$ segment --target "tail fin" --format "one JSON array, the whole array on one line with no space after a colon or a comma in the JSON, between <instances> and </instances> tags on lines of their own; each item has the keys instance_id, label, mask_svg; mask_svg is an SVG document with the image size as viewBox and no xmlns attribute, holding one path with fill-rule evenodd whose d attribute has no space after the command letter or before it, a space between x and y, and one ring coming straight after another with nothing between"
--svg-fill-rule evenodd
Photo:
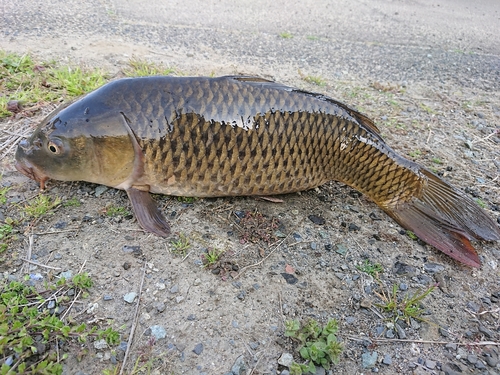
<instances>
[{"instance_id":1,"label":"tail fin","mask_svg":"<svg viewBox=\"0 0 500 375\"><path fill-rule=\"evenodd\" d=\"M492 219L471 199L430 172L422 168L420 171L426 180L420 197L415 197L410 201L391 207L384 208L389 215L402 226L414 232L419 238L440 250L451 257L467 265L474 267L480 267L480 260L475 250L470 243L471 239L486 240L500 240L500 229Z\"/></svg>"}]
</instances>

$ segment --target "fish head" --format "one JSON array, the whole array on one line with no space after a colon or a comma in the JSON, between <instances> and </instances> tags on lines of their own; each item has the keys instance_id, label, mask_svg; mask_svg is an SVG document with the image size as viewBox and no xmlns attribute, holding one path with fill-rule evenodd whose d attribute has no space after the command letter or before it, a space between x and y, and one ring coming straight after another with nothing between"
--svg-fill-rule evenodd
<instances>
[{"instance_id":1,"label":"fish head","mask_svg":"<svg viewBox=\"0 0 500 375\"><path fill-rule=\"evenodd\" d=\"M29 138L21 141L17 149L15 157L17 170L40 183L40 187L44 189L46 180L51 179L65 181L86 181L111 186L117 186L128 178L133 171L134 159L134 150L129 133L123 123L124 120L120 113L88 100L83 99L51 114L43 121Z\"/></svg>"}]
</instances>

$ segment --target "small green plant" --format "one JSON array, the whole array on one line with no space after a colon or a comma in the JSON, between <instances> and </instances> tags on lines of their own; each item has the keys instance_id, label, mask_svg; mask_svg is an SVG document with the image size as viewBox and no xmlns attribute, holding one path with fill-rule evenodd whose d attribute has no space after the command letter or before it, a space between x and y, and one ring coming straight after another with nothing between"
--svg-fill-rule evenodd
<instances>
[{"instance_id":1,"label":"small green plant","mask_svg":"<svg viewBox=\"0 0 500 375\"><path fill-rule=\"evenodd\" d=\"M101 329L97 326L89 327L84 323L79 323L75 321L64 322L57 314L68 308L72 301L68 294L71 289L76 295L82 291L88 291L92 283L87 274L77 274L70 280L61 279L52 284L45 283L43 291L39 291L33 286L29 286L22 282L14 281L9 282L4 279L0 281L0 351L3 363L0 369L0 374L30 374L61 375L63 370L61 362L68 358L68 353L59 357L59 346L70 340L76 340L83 344L90 336L99 339L105 339L108 345L117 345L120 339L119 333L111 328Z\"/></svg>"},{"instance_id":2,"label":"small green plant","mask_svg":"<svg viewBox=\"0 0 500 375\"><path fill-rule=\"evenodd\" d=\"M416 158L420 156L421 155L421 151L419 150L416 150L409 152L409 156L413 157L411 158Z\"/></svg>"},{"instance_id":3,"label":"small green plant","mask_svg":"<svg viewBox=\"0 0 500 375\"><path fill-rule=\"evenodd\" d=\"M6 204L7 200L6 194L10 188L6 187L2 187L4 188L0 188L0 205L2 205Z\"/></svg>"},{"instance_id":4,"label":"small green plant","mask_svg":"<svg viewBox=\"0 0 500 375\"><path fill-rule=\"evenodd\" d=\"M421 291L417 291L412 295L407 294L401 298L398 294L398 286L394 284L391 291L387 291L387 293L382 290L382 293L376 293L383 303L375 305L390 314L389 318L396 322L399 320L405 320L408 324L411 318L419 320L425 320L421 317L424 310L421 304L422 300L430 294L435 289L435 285L431 286L425 290Z\"/></svg>"},{"instance_id":5,"label":"small green plant","mask_svg":"<svg viewBox=\"0 0 500 375\"><path fill-rule=\"evenodd\" d=\"M190 204L196 201L198 199L195 197L190 197L178 196L176 200L182 203L185 203Z\"/></svg>"},{"instance_id":6,"label":"small green plant","mask_svg":"<svg viewBox=\"0 0 500 375\"><path fill-rule=\"evenodd\" d=\"M165 67L161 64L157 64L136 58L133 58L128 61L128 67L124 71L125 76L146 76L165 75L169 75L174 73L178 73L175 68Z\"/></svg>"},{"instance_id":7,"label":"small green plant","mask_svg":"<svg viewBox=\"0 0 500 375\"><path fill-rule=\"evenodd\" d=\"M130 213L125 207L119 206L110 205L106 207L106 215L111 217L120 215L122 216L126 216L130 214Z\"/></svg>"},{"instance_id":8,"label":"small green plant","mask_svg":"<svg viewBox=\"0 0 500 375\"><path fill-rule=\"evenodd\" d=\"M308 41L309 40L314 41L321 39L320 38L316 36L311 35L306 37Z\"/></svg>"},{"instance_id":9,"label":"small green plant","mask_svg":"<svg viewBox=\"0 0 500 375\"><path fill-rule=\"evenodd\" d=\"M202 254L202 260L204 267L209 267L217 263L224 252L225 251L214 248L209 247L206 252L206 253Z\"/></svg>"},{"instance_id":10,"label":"small green plant","mask_svg":"<svg viewBox=\"0 0 500 375\"><path fill-rule=\"evenodd\" d=\"M356 266L357 269L371 276L376 276L380 273L384 272L384 270L381 264L377 263L373 263L368 259L367 259L360 265Z\"/></svg>"},{"instance_id":11,"label":"small green plant","mask_svg":"<svg viewBox=\"0 0 500 375\"><path fill-rule=\"evenodd\" d=\"M284 39L289 39L293 38L293 35L289 32L283 32L279 34L280 37Z\"/></svg>"},{"instance_id":12,"label":"small green plant","mask_svg":"<svg viewBox=\"0 0 500 375\"><path fill-rule=\"evenodd\" d=\"M285 336L291 338L300 344L298 351L301 357L308 362L301 364L293 362L290 368L290 374L295 375L300 375L309 373L316 374L316 366L321 366L325 369L330 369L331 365L338 363L342 352L342 345L338 341L336 335L338 328L338 323L335 319L329 320L325 326L321 327L315 319L310 319L301 329L299 321L295 320L285 321Z\"/></svg>"},{"instance_id":13,"label":"small green plant","mask_svg":"<svg viewBox=\"0 0 500 375\"><path fill-rule=\"evenodd\" d=\"M433 109L426 105L422 103L420 103L420 108L429 114L437 114L437 112Z\"/></svg>"},{"instance_id":14,"label":"small green plant","mask_svg":"<svg viewBox=\"0 0 500 375\"><path fill-rule=\"evenodd\" d=\"M81 202L75 197L64 202L63 205L65 207L77 207L81 206Z\"/></svg>"},{"instance_id":15,"label":"small green plant","mask_svg":"<svg viewBox=\"0 0 500 375\"><path fill-rule=\"evenodd\" d=\"M178 239L175 240L171 242L171 251L175 254L180 255L184 257L191 246L189 239L182 233L180 233Z\"/></svg>"},{"instance_id":16,"label":"small green plant","mask_svg":"<svg viewBox=\"0 0 500 375\"><path fill-rule=\"evenodd\" d=\"M408 230L407 229L406 234L409 238L413 240L417 240L418 238L412 231Z\"/></svg>"},{"instance_id":17,"label":"small green plant","mask_svg":"<svg viewBox=\"0 0 500 375\"><path fill-rule=\"evenodd\" d=\"M438 158L435 157L431 159L432 162L438 164L443 164L443 162Z\"/></svg>"},{"instance_id":18,"label":"small green plant","mask_svg":"<svg viewBox=\"0 0 500 375\"><path fill-rule=\"evenodd\" d=\"M487 206L485 202L481 199L480 198L476 198L475 200L478 205L482 208L485 209Z\"/></svg>"},{"instance_id":19,"label":"small green plant","mask_svg":"<svg viewBox=\"0 0 500 375\"><path fill-rule=\"evenodd\" d=\"M7 241L13 229L12 225L8 224L2 224L4 225L0 225L0 253L2 253L7 249L8 245Z\"/></svg>"},{"instance_id":20,"label":"small green plant","mask_svg":"<svg viewBox=\"0 0 500 375\"><path fill-rule=\"evenodd\" d=\"M61 203L61 199L57 197L54 199L46 195L41 194L34 198L24 207L24 211L28 217L31 217L37 219L47 213L52 209L56 207Z\"/></svg>"},{"instance_id":21,"label":"small green plant","mask_svg":"<svg viewBox=\"0 0 500 375\"><path fill-rule=\"evenodd\" d=\"M310 83L314 84L318 86L324 86L326 85L326 81L322 78L318 76L313 76L310 75L303 77L303 80Z\"/></svg>"}]
</instances>

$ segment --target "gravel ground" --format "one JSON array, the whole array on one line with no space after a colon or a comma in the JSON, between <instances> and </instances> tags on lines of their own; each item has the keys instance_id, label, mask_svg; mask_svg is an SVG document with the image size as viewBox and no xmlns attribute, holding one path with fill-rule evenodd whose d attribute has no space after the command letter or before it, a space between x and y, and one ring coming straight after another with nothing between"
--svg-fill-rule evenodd
<instances>
[{"instance_id":1,"label":"gravel ground","mask_svg":"<svg viewBox=\"0 0 500 375\"><path fill-rule=\"evenodd\" d=\"M51 182L48 195L80 200L80 207L61 207L34 225L33 259L75 273L84 265L97 283L89 299L74 309L86 312L86 319L112 319L123 334L123 345L112 350L98 341L88 347L92 354L79 363L72 355L65 365L65 374L97 374L123 357L145 268L138 324L129 364L142 354L154 359L154 374L287 374L282 353L290 353L299 360L290 339L284 337L284 320L338 319L344 351L332 373L497 374L499 349L500 243L476 243L483 266L477 270L461 266L424 243L412 240L374 204L348 187L333 182L305 193L281 196L282 204L248 198L206 199L187 204L168 197L157 197L177 236L184 234L192 242L186 256L175 254L171 239L161 239L142 232L131 215L106 216L103 212L111 205L130 209L125 193L90 184ZM232 6L229 2L154 3L101 1L35 1L3 3L0 49L103 68L117 75L132 55L168 65L187 75L257 74L289 85L326 94L356 107L375 120L387 142L401 154L436 171L453 184L482 201L492 217L500 221L500 43L495 36L500 24L499 6L493 1L470 5L465 2L442 1L427 7L416 3L340 2L335 7L327 2L247 3ZM380 306L382 293L398 285L400 296L411 295L439 282L439 287L423 301L423 321L412 319L394 325ZM10 185L8 204L0 207L0 218L19 214L15 204L36 195L38 186L14 170L12 152L2 159L2 185ZM11 246L0 269L5 277L20 278L30 232L20 229L19 240ZM42 113L35 118L3 120L0 129L12 131L41 120ZM207 248L226 251L214 267L202 267ZM378 279L358 269L367 260L384 268ZM302 79L307 76L321 77L325 84L319 87ZM46 269L31 267L29 273L50 277ZM69 347L73 354L86 348ZM289 31L291 39L278 35Z\"/></svg>"}]
</instances>

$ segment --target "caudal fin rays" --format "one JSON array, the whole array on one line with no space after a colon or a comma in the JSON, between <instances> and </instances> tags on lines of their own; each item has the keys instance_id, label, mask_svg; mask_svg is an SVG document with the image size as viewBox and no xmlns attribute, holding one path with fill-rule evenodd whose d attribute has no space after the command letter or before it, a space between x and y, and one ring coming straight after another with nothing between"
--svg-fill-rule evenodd
<instances>
[{"instance_id":1,"label":"caudal fin rays","mask_svg":"<svg viewBox=\"0 0 500 375\"><path fill-rule=\"evenodd\" d=\"M479 257L469 241L473 239L484 240L500 240L500 229L492 219L471 199L427 170L421 168L420 172L425 182L419 197L413 197L410 201L383 208L387 213L403 227L410 230L423 240L453 258L467 265L474 267L480 267Z\"/></svg>"}]
</instances>

